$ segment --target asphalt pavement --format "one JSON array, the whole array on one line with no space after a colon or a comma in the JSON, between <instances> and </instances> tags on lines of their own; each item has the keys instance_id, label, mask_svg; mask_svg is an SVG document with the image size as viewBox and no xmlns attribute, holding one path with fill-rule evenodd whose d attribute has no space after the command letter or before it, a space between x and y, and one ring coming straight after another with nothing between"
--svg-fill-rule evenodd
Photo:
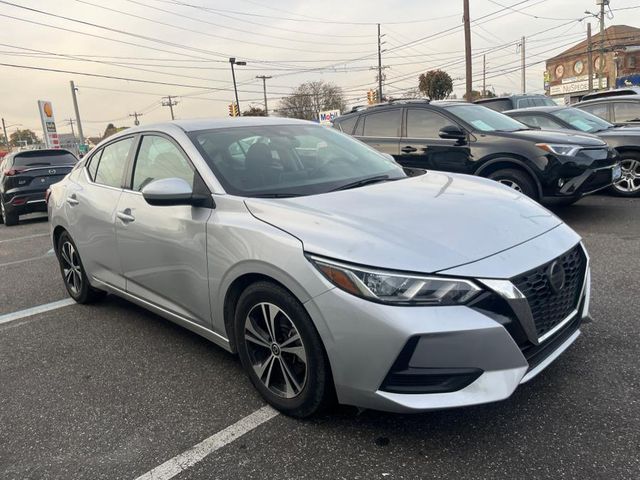
<instances>
[{"instance_id":1,"label":"asphalt pavement","mask_svg":"<svg viewBox=\"0 0 640 480\"><path fill-rule=\"evenodd\" d=\"M592 323L585 325L578 341L540 376L520 387L510 399L496 404L415 415L400 415L338 407L314 419L302 421L278 415L232 438L227 435L210 453L172 478L181 479L308 479L521 478L640 479L640 338L638 288L640 281L640 200L593 196L555 212L583 236L592 260ZM265 405L244 375L236 358L194 334L125 301L111 296L93 306L72 305L0 324L0 478L5 479L133 479L186 452L204 440L234 426ZM14 227L0 226L0 316L67 298L55 258L51 255L46 217L34 216Z\"/></svg>"}]
</instances>

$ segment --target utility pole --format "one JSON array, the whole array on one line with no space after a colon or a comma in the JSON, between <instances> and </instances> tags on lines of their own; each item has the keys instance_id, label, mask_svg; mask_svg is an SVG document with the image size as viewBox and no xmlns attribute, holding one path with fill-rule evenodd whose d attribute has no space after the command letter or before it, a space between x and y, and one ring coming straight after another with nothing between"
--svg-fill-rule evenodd
<instances>
[{"instance_id":1,"label":"utility pole","mask_svg":"<svg viewBox=\"0 0 640 480\"><path fill-rule=\"evenodd\" d=\"M465 71L466 79L466 97L467 101L472 101L472 71L471 48L471 36L470 21L469 0L463 0L464 11L463 15L465 42L465 55L466 73Z\"/></svg>"},{"instance_id":2,"label":"utility pole","mask_svg":"<svg viewBox=\"0 0 640 480\"><path fill-rule=\"evenodd\" d=\"M527 93L526 92L526 80L525 57L525 38L526 37L522 36L521 41L520 48L521 46L521 89L523 94Z\"/></svg>"},{"instance_id":3,"label":"utility pole","mask_svg":"<svg viewBox=\"0 0 640 480\"><path fill-rule=\"evenodd\" d=\"M68 120L71 130L72 135L74 139L75 142L76 138L74 127L74 120L71 118L68 119Z\"/></svg>"},{"instance_id":4,"label":"utility pole","mask_svg":"<svg viewBox=\"0 0 640 480\"><path fill-rule=\"evenodd\" d=\"M481 98L484 98L486 95L486 54L484 54L483 57L483 78L482 87Z\"/></svg>"},{"instance_id":5,"label":"utility pole","mask_svg":"<svg viewBox=\"0 0 640 480\"><path fill-rule=\"evenodd\" d=\"M379 102L383 102L383 94L382 83L383 79L382 74L382 64L381 55L382 51L381 46L382 46L381 37L382 39L381 30L381 26L379 22L377 25L378 49L378 92Z\"/></svg>"},{"instance_id":6,"label":"utility pole","mask_svg":"<svg viewBox=\"0 0 640 480\"><path fill-rule=\"evenodd\" d=\"M2 123L3 133L4 131L5 144L8 150L10 150L9 138L7 134L6 123L5 125L5 120L6 119L2 118Z\"/></svg>"},{"instance_id":7,"label":"utility pole","mask_svg":"<svg viewBox=\"0 0 640 480\"><path fill-rule=\"evenodd\" d=\"M79 144L82 145L85 143L80 116L79 110L76 93L77 89L75 86L74 81L70 81L71 92L75 113L76 119L76 123L78 128Z\"/></svg>"},{"instance_id":8,"label":"utility pole","mask_svg":"<svg viewBox=\"0 0 640 480\"><path fill-rule=\"evenodd\" d=\"M267 79L271 79L273 77L269 76L262 75L260 76L256 76L257 79L262 79L263 84L264 100L264 104L265 116L268 116L267 94L266 87L266 81Z\"/></svg>"},{"instance_id":9,"label":"utility pole","mask_svg":"<svg viewBox=\"0 0 640 480\"><path fill-rule=\"evenodd\" d=\"M609 0L599 0L600 4L600 13L599 17L600 23L600 35L601 39L600 48L599 66L598 87L600 91L603 87L602 80L605 60L604 58L605 48L605 5L609 4Z\"/></svg>"},{"instance_id":10,"label":"utility pole","mask_svg":"<svg viewBox=\"0 0 640 480\"><path fill-rule=\"evenodd\" d=\"M593 90L593 65L592 44L591 27L591 23L587 23L587 63L588 85L588 91L590 94Z\"/></svg>"},{"instance_id":11,"label":"utility pole","mask_svg":"<svg viewBox=\"0 0 640 480\"><path fill-rule=\"evenodd\" d=\"M129 117L134 117L134 124L137 126L141 125L140 124L139 117L144 115L142 113L134 112L133 114L129 114Z\"/></svg>"},{"instance_id":12,"label":"utility pole","mask_svg":"<svg viewBox=\"0 0 640 480\"><path fill-rule=\"evenodd\" d=\"M173 108L173 106L177 105L178 101L176 101L172 99L176 97L170 96L163 97L162 106L167 106L170 108L171 118L173 120L175 120Z\"/></svg>"},{"instance_id":13,"label":"utility pole","mask_svg":"<svg viewBox=\"0 0 640 480\"><path fill-rule=\"evenodd\" d=\"M235 98L238 111L240 112L240 105L239 107L238 93L235 75L234 66L235 65L241 66L245 66L247 65L246 61L237 61L235 57L231 57L230 56L229 61L231 68L233 82ZM240 113L239 114L238 116L242 116L241 115Z\"/></svg>"}]
</instances>

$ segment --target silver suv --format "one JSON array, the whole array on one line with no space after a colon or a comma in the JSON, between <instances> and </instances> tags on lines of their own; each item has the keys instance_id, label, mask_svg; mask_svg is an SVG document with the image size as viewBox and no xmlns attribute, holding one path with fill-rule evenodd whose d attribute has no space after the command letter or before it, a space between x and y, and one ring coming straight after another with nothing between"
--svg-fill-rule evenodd
<instances>
[{"instance_id":1,"label":"silver suv","mask_svg":"<svg viewBox=\"0 0 640 480\"><path fill-rule=\"evenodd\" d=\"M289 415L309 416L336 398L341 403L396 412L413 412L491 402L509 397L518 386L534 377L576 340L582 319L589 315L589 259L578 235L549 212L519 192L483 178L439 172L406 171L387 156L339 132L306 122L269 117L175 122L127 130L104 141L62 181L51 187L48 202L53 242L68 293L80 303L98 300L107 292L119 295L195 332L239 356L246 373L267 402Z\"/></svg>"}]
</instances>

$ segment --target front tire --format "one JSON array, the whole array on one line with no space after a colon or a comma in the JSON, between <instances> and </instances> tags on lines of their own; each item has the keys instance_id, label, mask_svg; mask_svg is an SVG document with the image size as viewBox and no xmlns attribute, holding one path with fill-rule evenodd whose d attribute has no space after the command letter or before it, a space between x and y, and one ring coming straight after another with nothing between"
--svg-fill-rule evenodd
<instances>
[{"instance_id":1,"label":"front tire","mask_svg":"<svg viewBox=\"0 0 640 480\"><path fill-rule=\"evenodd\" d=\"M515 169L501 169L492 173L487 177L513 189L537 201L539 198L535 183L529 174Z\"/></svg>"},{"instance_id":2,"label":"front tire","mask_svg":"<svg viewBox=\"0 0 640 480\"><path fill-rule=\"evenodd\" d=\"M85 270L76 246L70 236L67 232L63 232L60 236L56 251L60 266L61 272L65 286L70 296L78 303L83 304L92 303L104 297L106 293L91 286L86 275Z\"/></svg>"},{"instance_id":3,"label":"front tire","mask_svg":"<svg viewBox=\"0 0 640 480\"><path fill-rule=\"evenodd\" d=\"M287 415L302 418L315 414L329 404L333 394L333 383L328 360L320 337L303 305L285 289L271 282L262 281L249 286L241 295L238 301L235 317L235 337L241 362L252 383L268 403Z\"/></svg>"},{"instance_id":4,"label":"front tire","mask_svg":"<svg viewBox=\"0 0 640 480\"><path fill-rule=\"evenodd\" d=\"M608 190L615 195L625 197L636 197L640 196L640 153L631 152L622 154L623 158L620 162L622 169L622 178L612 185Z\"/></svg>"}]
</instances>

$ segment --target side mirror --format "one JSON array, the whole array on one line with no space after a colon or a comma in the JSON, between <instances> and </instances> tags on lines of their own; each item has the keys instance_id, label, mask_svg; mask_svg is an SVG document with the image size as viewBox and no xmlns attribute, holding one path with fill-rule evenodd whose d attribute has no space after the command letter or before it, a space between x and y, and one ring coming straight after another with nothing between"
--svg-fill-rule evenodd
<instances>
[{"instance_id":1,"label":"side mirror","mask_svg":"<svg viewBox=\"0 0 640 480\"><path fill-rule=\"evenodd\" d=\"M439 133L439 137L443 139L449 139L456 140L461 143L465 142L467 138L467 133L459 127L455 125L449 125L440 129Z\"/></svg>"},{"instance_id":2,"label":"side mirror","mask_svg":"<svg viewBox=\"0 0 640 480\"><path fill-rule=\"evenodd\" d=\"M210 195L197 194L193 192L193 188L184 179L178 178L167 178L152 181L143 188L141 193L148 204L155 206L165 206L186 205L213 208L213 200Z\"/></svg>"}]
</instances>

